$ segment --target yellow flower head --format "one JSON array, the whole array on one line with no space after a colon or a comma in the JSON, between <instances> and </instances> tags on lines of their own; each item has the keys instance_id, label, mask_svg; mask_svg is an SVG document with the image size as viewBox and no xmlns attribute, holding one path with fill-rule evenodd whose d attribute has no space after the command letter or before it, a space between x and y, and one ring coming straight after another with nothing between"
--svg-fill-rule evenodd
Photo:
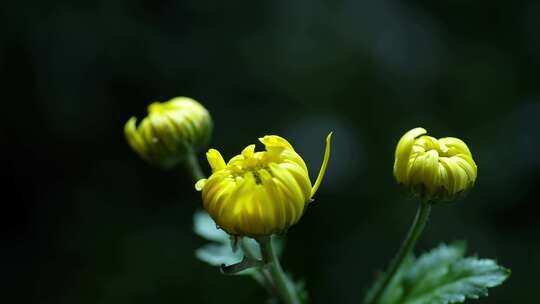
<instances>
[{"instance_id":1,"label":"yellow flower head","mask_svg":"<svg viewBox=\"0 0 540 304\"><path fill-rule=\"evenodd\" d=\"M151 163L160 165L165 168L171 167L184 160L187 154L197 150L207 144L211 135L213 124L209 113L199 102L187 97L177 97L163 103L155 102L148 106L148 116L144 118L137 128L136 125L137 118L131 117L125 125L124 130L125 136L130 146L145 160Z\"/></svg>"},{"instance_id":2,"label":"yellow flower head","mask_svg":"<svg viewBox=\"0 0 540 304\"><path fill-rule=\"evenodd\" d=\"M266 136L258 139L265 146L266 151L255 152L255 145L250 145L226 164L220 152L211 148L207 153L207 158L212 170L212 175L207 179L198 180L195 187L198 191L202 191L203 206L221 229L232 235L261 236L283 232L300 219L307 204L310 203L323 178L329 158L331 133L327 137L324 159L318 176L313 186L310 180L307 166L288 141L281 137L273 135Z\"/></svg>"},{"instance_id":3,"label":"yellow flower head","mask_svg":"<svg viewBox=\"0 0 540 304\"><path fill-rule=\"evenodd\" d=\"M467 146L463 141L457 138L449 137L437 139L426 135L427 131L422 128L414 128L406 133L399 141L395 152L394 175L398 183L406 187L415 195L425 200L434 201L440 200L445 201L450 201L464 193L473 186L477 177L477 167Z\"/></svg>"}]
</instances>

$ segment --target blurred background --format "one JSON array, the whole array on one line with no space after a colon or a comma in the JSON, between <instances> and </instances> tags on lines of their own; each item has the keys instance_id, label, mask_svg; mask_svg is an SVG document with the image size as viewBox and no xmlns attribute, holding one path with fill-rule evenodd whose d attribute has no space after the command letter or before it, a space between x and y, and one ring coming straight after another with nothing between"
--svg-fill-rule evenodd
<instances>
[{"instance_id":1,"label":"blurred background","mask_svg":"<svg viewBox=\"0 0 540 304\"><path fill-rule=\"evenodd\" d=\"M0 128L3 194L0 214L2 298L29 303L262 303L266 292L248 277L226 277L194 257L194 250L206 242L192 233L192 215L202 205L189 175L180 169L165 173L144 163L126 144L121 129L130 116L144 117L148 103L185 95L205 103L216 123L212 145L229 158L264 134L280 134L290 140L309 165L314 178L322 160L325 134L334 130L334 149L327 175L314 204L290 232L283 263L296 279L305 278L312 303L359 303L377 270L384 269L399 245L415 213L416 203L401 197L392 176L393 152L399 136L413 127L423 126L435 137L456 136L467 142L480 168L477 185L467 198L456 204L437 206L416 251L422 252L443 242L468 239L470 253L496 259L514 272L509 280L476 303L538 303L537 293L540 264L540 218L537 211L540 176L540 87L537 82L540 63L540 4L536 1L379 1L187 1L111 0L103 1L4 1L0 13L0 52L2 119Z\"/></svg>"}]
</instances>

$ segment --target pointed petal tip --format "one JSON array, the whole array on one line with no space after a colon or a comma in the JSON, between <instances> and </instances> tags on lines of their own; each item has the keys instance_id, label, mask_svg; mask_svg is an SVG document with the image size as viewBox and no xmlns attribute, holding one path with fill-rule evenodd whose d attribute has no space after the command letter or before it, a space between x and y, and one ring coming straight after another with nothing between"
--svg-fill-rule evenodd
<instances>
[{"instance_id":1,"label":"pointed petal tip","mask_svg":"<svg viewBox=\"0 0 540 304\"><path fill-rule=\"evenodd\" d=\"M294 150L291 144L284 138L280 136L276 135L266 135L263 137L259 138L259 141L265 146L267 150L271 147L276 148L281 148L290 149Z\"/></svg>"},{"instance_id":2,"label":"pointed petal tip","mask_svg":"<svg viewBox=\"0 0 540 304\"><path fill-rule=\"evenodd\" d=\"M195 183L195 189L198 191L202 191L202 190L204 187L206 183L207 179L201 179Z\"/></svg>"},{"instance_id":3,"label":"pointed petal tip","mask_svg":"<svg viewBox=\"0 0 540 304\"><path fill-rule=\"evenodd\" d=\"M253 157L255 152L254 152L256 147L255 144L250 144L252 145L249 145L245 148L242 150L241 155L246 159L251 158Z\"/></svg>"},{"instance_id":4,"label":"pointed petal tip","mask_svg":"<svg viewBox=\"0 0 540 304\"><path fill-rule=\"evenodd\" d=\"M213 148L210 148L206 153L207 156L210 154L217 152L219 153L219 151Z\"/></svg>"},{"instance_id":5,"label":"pointed petal tip","mask_svg":"<svg viewBox=\"0 0 540 304\"><path fill-rule=\"evenodd\" d=\"M427 132L427 130L421 127L418 127L411 129L404 134L400 140L400 141L405 140L403 141L408 141L413 140L421 135L426 134Z\"/></svg>"},{"instance_id":6,"label":"pointed petal tip","mask_svg":"<svg viewBox=\"0 0 540 304\"><path fill-rule=\"evenodd\" d=\"M333 132L332 130L331 133L330 131L326 138L326 141L329 142L330 142L333 135L334 130Z\"/></svg>"},{"instance_id":7,"label":"pointed petal tip","mask_svg":"<svg viewBox=\"0 0 540 304\"><path fill-rule=\"evenodd\" d=\"M136 130L136 123L137 119L135 116L131 116L128 121L125 123L124 128L125 133L132 132Z\"/></svg>"},{"instance_id":8,"label":"pointed petal tip","mask_svg":"<svg viewBox=\"0 0 540 304\"><path fill-rule=\"evenodd\" d=\"M326 140L325 152L324 155L323 162L320 169L318 176L313 186L311 194L311 197L313 197L317 191L321 183L325 173L329 161L331 150L331 139L333 132L331 132L327 135Z\"/></svg>"},{"instance_id":9,"label":"pointed petal tip","mask_svg":"<svg viewBox=\"0 0 540 304\"><path fill-rule=\"evenodd\" d=\"M212 169L212 172L215 172L225 168L226 164L222 156L218 150L212 148L206 153L206 157L209 164Z\"/></svg>"}]
</instances>

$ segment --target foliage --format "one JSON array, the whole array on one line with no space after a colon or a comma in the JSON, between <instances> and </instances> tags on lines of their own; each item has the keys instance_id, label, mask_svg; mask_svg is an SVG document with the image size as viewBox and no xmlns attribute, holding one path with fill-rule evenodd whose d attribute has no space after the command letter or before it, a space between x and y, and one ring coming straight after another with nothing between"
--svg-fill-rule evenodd
<instances>
[{"instance_id":1,"label":"foliage","mask_svg":"<svg viewBox=\"0 0 540 304\"><path fill-rule=\"evenodd\" d=\"M197 211L194 216L194 233L211 242L203 246L195 251L195 254L198 259L213 266L227 265L237 263L241 261L244 255L244 250L248 251L260 260L260 251L255 240L246 238L238 241L244 246L238 246L233 252L233 244L235 240L225 232L217 227L215 223L205 211ZM237 274L251 274L251 271L247 270Z\"/></svg>"},{"instance_id":2,"label":"foliage","mask_svg":"<svg viewBox=\"0 0 540 304\"><path fill-rule=\"evenodd\" d=\"M232 237L218 227L208 214L203 211L197 211L194 216L194 233L211 242L197 249L194 253L198 259L211 265L221 267L238 263L244 260L246 256L254 260L261 260L261 254L260 247L254 239L250 238L236 238ZM238 275L248 275L254 278L260 284L269 289L273 288L269 277L264 269L256 268L249 268L233 274ZM283 250L283 239L279 238L275 245L277 255L280 256Z\"/></svg>"},{"instance_id":3,"label":"foliage","mask_svg":"<svg viewBox=\"0 0 540 304\"><path fill-rule=\"evenodd\" d=\"M493 260L474 257L465 257L466 246L464 242L456 242L449 245L444 244L416 258L410 255L392 281L380 300L380 304L391 304L395 303L406 304L420 304L425 303L436 304L459 303L463 302L467 299L476 299L482 296L487 296L489 288L499 285L509 277L510 271L498 265ZM372 297L377 285L381 284L383 276L380 275L366 297L366 302Z\"/></svg>"}]
</instances>

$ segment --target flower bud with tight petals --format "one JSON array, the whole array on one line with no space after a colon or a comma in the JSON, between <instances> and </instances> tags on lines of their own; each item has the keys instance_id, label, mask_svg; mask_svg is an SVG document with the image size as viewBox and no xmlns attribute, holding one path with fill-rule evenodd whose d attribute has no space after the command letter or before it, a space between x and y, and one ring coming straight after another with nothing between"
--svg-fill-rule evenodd
<instances>
[{"instance_id":1,"label":"flower bud with tight petals","mask_svg":"<svg viewBox=\"0 0 540 304\"><path fill-rule=\"evenodd\" d=\"M268 235L285 231L302 217L306 206L310 203L323 178L329 158L331 133L327 138L324 159L318 176L313 186L310 180L307 166L288 141L281 137L273 135L265 136L259 140L266 147L265 151L255 152L255 145L250 145L245 148L240 155L235 156L227 164L217 150L211 148L207 153L207 158L213 173L208 179L199 180L196 184L196 189L202 192L203 205L220 228L232 235L249 236L253 237Z\"/></svg>"},{"instance_id":2,"label":"flower bud with tight petals","mask_svg":"<svg viewBox=\"0 0 540 304\"><path fill-rule=\"evenodd\" d=\"M148 106L148 114L137 127L136 124L137 118L131 117L125 125L124 130L125 136L129 144L142 158L150 163L159 165L163 168L170 168L183 161L187 158L188 153L193 153L206 145L210 138L213 125L209 112L198 102L188 97L177 97L162 103L157 102L153 103Z\"/></svg>"},{"instance_id":3,"label":"flower bud with tight petals","mask_svg":"<svg viewBox=\"0 0 540 304\"><path fill-rule=\"evenodd\" d=\"M457 138L449 137L437 139L426 135L427 131L422 128L416 128L407 132L399 141L395 151L394 176L399 184L405 187L415 195L426 201L451 201L465 193L473 186L477 177L477 167L467 146L463 141Z\"/></svg>"}]
</instances>

